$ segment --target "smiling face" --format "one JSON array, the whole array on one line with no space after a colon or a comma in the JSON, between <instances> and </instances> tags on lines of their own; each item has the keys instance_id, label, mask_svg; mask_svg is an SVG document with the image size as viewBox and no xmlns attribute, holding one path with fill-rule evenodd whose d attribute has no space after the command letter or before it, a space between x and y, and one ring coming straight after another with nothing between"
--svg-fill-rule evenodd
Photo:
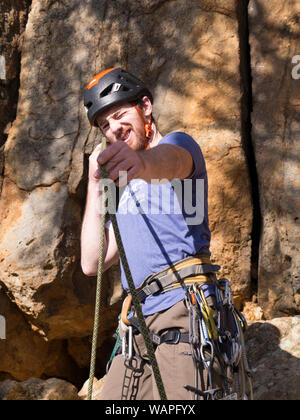
<instances>
[{"instance_id":1,"label":"smiling face","mask_svg":"<svg viewBox=\"0 0 300 420\"><path fill-rule=\"evenodd\" d=\"M136 108L130 104L124 104L122 105L116 105L98 116L97 121L98 125L110 144L120 140L126 142L132 149L137 150L145 149L146 143L144 123ZM147 121L151 121L151 116L152 108L150 100L145 96L143 99L144 106L142 111Z\"/></svg>"}]
</instances>

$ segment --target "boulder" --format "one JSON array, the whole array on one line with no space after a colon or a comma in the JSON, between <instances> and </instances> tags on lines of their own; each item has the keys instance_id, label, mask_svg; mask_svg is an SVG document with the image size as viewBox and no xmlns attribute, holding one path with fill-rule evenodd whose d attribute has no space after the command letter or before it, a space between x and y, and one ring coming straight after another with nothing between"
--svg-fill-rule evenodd
<instances>
[{"instance_id":1,"label":"boulder","mask_svg":"<svg viewBox=\"0 0 300 420\"><path fill-rule=\"evenodd\" d=\"M94 379L92 393L92 400L100 400L102 387L103 387L105 379L105 375L104 377L99 380L98 381L95 377ZM88 400L88 392L89 380L87 380L84 384L81 390L79 391L78 396L83 400Z\"/></svg>"},{"instance_id":2,"label":"boulder","mask_svg":"<svg viewBox=\"0 0 300 420\"><path fill-rule=\"evenodd\" d=\"M7 296L8 290L0 281L0 311L5 320L5 335L4 339L0 339L0 379L8 377L23 381L31 377L50 376L67 377L76 383L81 373L80 369L68 352L66 342L59 340L55 340L49 341L42 333L31 326L26 317L13 301Z\"/></svg>"},{"instance_id":3,"label":"boulder","mask_svg":"<svg viewBox=\"0 0 300 420\"><path fill-rule=\"evenodd\" d=\"M18 382L10 380L6 380L0 383L0 400L56 400L60 401L65 400L78 400L80 399L77 394L78 392L75 386L61 379L53 378L46 380L35 378L31 378L23 382Z\"/></svg>"},{"instance_id":4,"label":"boulder","mask_svg":"<svg viewBox=\"0 0 300 420\"><path fill-rule=\"evenodd\" d=\"M246 334L247 351L250 363L254 372L253 385L254 383L254 400L300 400L300 316L293 317L277 318L270 321L253 322L250 326Z\"/></svg>"}]
</instances>

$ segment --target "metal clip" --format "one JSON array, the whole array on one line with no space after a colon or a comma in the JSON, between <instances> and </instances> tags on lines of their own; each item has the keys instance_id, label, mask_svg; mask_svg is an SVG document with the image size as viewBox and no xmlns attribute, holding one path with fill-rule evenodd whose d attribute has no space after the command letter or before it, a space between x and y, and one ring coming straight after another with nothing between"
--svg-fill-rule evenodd
<instances>
[{"instance_id":1,"label":"metal clip","mask_svg":"<svg viewBox=\"0 0 300 420\"><path fill-rule=\"evenodd\" d=\"M229 281L230 280L224 279L221 280L225 280L225 291L223 303L225 305L229 305L230 307L233 303L232 298L232 292L231 287Z\"/></svg>"},{"instance_id":2,"label":"metal clip","mask_svg":"<svg viewBox=\"0 0 300 420\"><path fill-rule=\"evenodd\" d=\"M129 325L128 330L124 335L122 339L122 355L123 359L129 361L131 360L133 355L132 348L132 341L133 343L132 336L132 326L130 326ZM128 343L126 339L128 335Z\"/></svg>"},{"instance_id":3,"label":"metal clip","mask_svg":"<svg viewBox=\"0 0 300 420\"><path fill-rule=\"evenodd\" d=\"M202 344L200 348L200 352L203 364L205 368L205 369L209 370L212 365L214 358L214 349L212 344L210 341L206 343L208 344ZM208 352L208 347L210 350L210 356L209 358L205 358L205 349L206 347Z\"/></svg>"}]
</instances>

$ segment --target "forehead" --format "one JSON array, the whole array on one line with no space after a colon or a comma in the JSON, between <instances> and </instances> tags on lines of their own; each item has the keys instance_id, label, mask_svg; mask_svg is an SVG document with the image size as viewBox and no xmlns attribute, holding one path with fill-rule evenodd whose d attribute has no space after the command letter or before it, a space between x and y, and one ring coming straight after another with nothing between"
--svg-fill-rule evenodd
<instances>
[{"instance_id":1,"label":"forehead","mask_svg":"<svg viewBox=\"0 0 300 420\"><path fill-rule=\"evenodd\" d=\"M97 123L99 124L115 114L115 113L128 109L132 107L133 106L128 103L127 103L120 105L116 105L110 108L106 111L100 114L96 119Z\"/></svg>"}]
</instances>

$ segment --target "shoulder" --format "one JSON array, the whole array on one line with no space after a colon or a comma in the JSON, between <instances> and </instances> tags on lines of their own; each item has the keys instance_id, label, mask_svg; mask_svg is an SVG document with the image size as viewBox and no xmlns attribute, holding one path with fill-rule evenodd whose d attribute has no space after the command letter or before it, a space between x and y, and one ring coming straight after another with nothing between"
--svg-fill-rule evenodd
<instances>
[{"instance_id":1,"label":"shoulder","mask_svg":"<svg viewBox=\"0 0 300 420\"><path fill-rule=\"evenodd\" d=\"M189 135L187 133L176 131L178 132L173 132L166 135L159 141L159 144L169 144L182 145L179 143L193 142L197 144L193 138Z\"/></svg>"},{"instance_id":2,"label":"shoulder","mask_svg":"<svg viewBox=\"0 0 300 420\"><path fill-rule=\"evenodd\" d=\"M161 139L158 144L170 144L180 146L184 148L189 151L192 155L199 153L202 154L200 147L193 137L183 132L173 132L169 134L168 134Z\"/></svg>"},{"instance_id":3,"label":"shoulder","mask_svg":"<svg viewBox=\"0 0 300 420\"><path fill-rule=\"evenodd\" d=\"M183 132L173 132L165 136L160 140L158 144L167 144L179 146L183 148L189 152L192 157L194 165L194 171L192 177L199 175L206 171L204 158L199 144L195 141L193 137Z\"/></svg>"}]
</instances>

